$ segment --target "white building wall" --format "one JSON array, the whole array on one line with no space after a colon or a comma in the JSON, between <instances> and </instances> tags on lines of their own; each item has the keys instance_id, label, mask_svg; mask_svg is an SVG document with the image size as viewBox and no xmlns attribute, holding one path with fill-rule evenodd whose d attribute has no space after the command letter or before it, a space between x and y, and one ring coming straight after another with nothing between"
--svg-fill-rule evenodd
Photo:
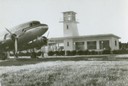
<instances>
[{"instance_id":1,"label":"white building wall","mask_svg":"<svg viewBox=\"0 0 128 86\"><path fill-rule=\"evenodd\" d=\"M94 38L90 37L88 37L82 38L84 37L78 38L74 38L60 39L58 39L62 41L61 42L64 46L64 50L69 51L75 50L76 46L75 45L76 42L84 42L84 49L87 50L88 49L87 46L87 42L90 41L96 41L96 49L93 49L91 50L100 51L104 49L100 49L100 41L110 40L109 41L109 45L112 51L113 50L118 50L119 48L119 38L113 37L112 36L104 37L100 36L102 37L92 37ZM117 45L115 47L115 41L117 41ZM69 42L69 46L67 46L67 42ZM58 42L61 43L59 41L56 41L57 44Z\"/></svg>"},{"instance_id":2,"label":"white building wall","mask_svg":"<svg viewBox=\"0 0 128 86\"><path fill-rule=\"evenodd\" d=\"M116 38L112 37L110 41L110 46L112 50L118 50L119 48L119 40ZM115 40L117 43L117 45L115 45Z\"/></svg>"},{"instance_id":3,"label":"white building wall","mask_svg":"<svg viewBox=\"0 0 128 86\"><path fill-rule=\"evenodd\" d=\"M79 39L74 39L74 42L84 42L85 44L85 50L87 50L87 41L96 41L96 49L97 51L100 50L100 42L99 44L100 41L109 40L109 44L111 49L114 50L118 50L119 48L119 39L114 37L102 37L104 38L100 37L102 38L94 38L82 39L83 38ZM117 46L115 46L115 39L117 42Z\"/></svg>"},{"instance_id":4,"label":"white building wall","mask_svg":"<svg viewBox=\"0 0 128 86\"><path fill-rule=\"evenodd\" d=\"M74 50L74 44L72 39L66 39L68 40L64 40L64 49L65 51L69 50L70 51ZM69 46L66 44L69 43Z\"/></svg>"},{"instance_id":5,"label":"white building wall","mask_svg":"<svg viewBox=\"0 0 128 86\"><path fill-rule=\"evenodd\" d=\"M64 22L63 27L64 37L73 36L78 36L79 35L77 27L77 23L75 22Z\"/></svg>"}]
</instances>

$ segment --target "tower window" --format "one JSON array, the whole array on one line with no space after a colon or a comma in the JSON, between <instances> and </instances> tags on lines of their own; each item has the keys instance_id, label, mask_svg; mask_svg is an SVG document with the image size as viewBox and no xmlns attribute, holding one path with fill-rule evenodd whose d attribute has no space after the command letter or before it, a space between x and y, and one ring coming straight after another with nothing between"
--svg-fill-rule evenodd
<instances>
[{"instance_id":1,"label":"tower window","mask_svg":"<svg viewBox=\"0 0 128 86\"><path fill-rule=\"evenodd\" d=\"M69 46L69 42L67 42L67 46Z\"/></svg>"},{"instance_id":2,"label":"tower window","mask_svg":"<svg viewBox=\"0 0 128 86\"><path fill-rule=\"evenodd\" d=\"M67 24L67 29L69 29L69 26Z\"/></svg>"},{"instance_id":3,"label":"tower window","mask_svg":"<svg viewBox=\"0 0 128 86\"><path fill-rule=\"evenodd\" d=\"M71 15L68 15L68 19L70 22L71 18Z\"/></svg>"}]
</instances>

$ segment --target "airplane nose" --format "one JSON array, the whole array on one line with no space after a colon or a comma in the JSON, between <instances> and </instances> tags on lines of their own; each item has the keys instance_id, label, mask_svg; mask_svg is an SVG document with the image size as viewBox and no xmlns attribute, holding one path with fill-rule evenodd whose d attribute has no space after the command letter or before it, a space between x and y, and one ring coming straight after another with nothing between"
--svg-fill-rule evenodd
<instances>
[{"instance_id":1,"label":"airplane nose","mask_svg":"<svg viewBox=\"0 0 128 86\"><path fill-rule=\"evenodd\" d=\"M48 29L48 25L44 24L41 24L40 29L42 33L45 33Z\"/></svg>"},{"instance_id":2,"label":"airplane nose","mask_svg":"<svg viewBox=\"0 0 128 86\"><path fill-rule=\"evenodd\" d=\"M47 25L43 25L43 29L45 33L48 29L48 26Z\"/></svg>"}]
</instances>

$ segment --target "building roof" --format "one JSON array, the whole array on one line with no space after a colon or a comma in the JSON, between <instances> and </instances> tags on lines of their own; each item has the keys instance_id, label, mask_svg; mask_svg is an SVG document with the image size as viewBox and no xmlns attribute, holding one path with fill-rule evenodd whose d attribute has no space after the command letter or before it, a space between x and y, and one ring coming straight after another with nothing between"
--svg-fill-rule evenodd
<instances>
[{"instance_id":1,"label":"building roof","mask_svg":"<svg viewBox=\"0 0 128 86\"><path fill-rule=\"evenodd\" d=\"M76 15L76 12L72 11L66 11L62 13L75 13Z\"/></svg>"},{"instance_id":2,"label":"building roof","mask_svg":"<svg viewBox=\"0 0 128 86\"><path fill-rule=\"evenodd\" d=\"M72 39L85 38L93 38L106 37L114 37L120 39L120 37L113 34L99 34L97 35L89 35L77 36L64 37L60 37L48 38L51 40L61 40L68 39Z\"/></svg>"}]
</instances>

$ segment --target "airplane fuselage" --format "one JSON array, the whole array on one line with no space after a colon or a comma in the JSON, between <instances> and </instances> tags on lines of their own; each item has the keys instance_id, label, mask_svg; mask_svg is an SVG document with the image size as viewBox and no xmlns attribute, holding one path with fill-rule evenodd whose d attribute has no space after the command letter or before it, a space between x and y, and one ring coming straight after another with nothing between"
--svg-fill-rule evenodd
<instances>
[{"instance_id":1,"label":"airplane fuselage","mask_svg":"<svg viewBox=\"0 0 128 86\"><path fill-rule=\"evenodd\" d=\"M29 42L34 40L35 39L36 39L41 36L48 30L48 26L46 24L42 24L38 21L33 21L29 22L19 25L15 27L14 28L11 33L11 30L10 33L7 33L4 38L4 41L1 42L0 47L2 50L9 50L9 51L14 49L14 39L17 38L18 42L17 40L18 46L18 50L20 50L24 44L28 44Z\"/></svg>"}]
</instances>

